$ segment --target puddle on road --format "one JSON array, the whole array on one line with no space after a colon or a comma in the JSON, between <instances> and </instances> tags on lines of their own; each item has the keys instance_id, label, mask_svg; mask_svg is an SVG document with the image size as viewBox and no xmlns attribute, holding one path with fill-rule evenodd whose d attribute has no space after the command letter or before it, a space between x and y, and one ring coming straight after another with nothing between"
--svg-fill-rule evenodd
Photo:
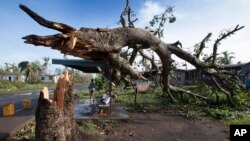
<instances>
[{"instance_id":1,"label":"puddle on road","mask_svg":"<svg viewBox=\"0 0 250 141\"><path fill-rule=\"evenodd\" d=\"M90 104L90 100L89 99L85 99L83 100L76 100L75 103L75 119L79 120L88 119L99 119L103 118L108 119L127 119L129 118L128 114L123 106L119 105L120 104L113 103L112 105L111 112L112 110L111 114L110 114L106 116L100 116L99 114L99 110L96 104Z\"/></svg>"},{"instance_id":2,"label":"puddle on road","mask_svg":"<svg viewBox=\"0 0 250 141\"><path fill-rule=\"evenodd\" d=\"M98 110L99 112L98 107L94 104L90 104L90 103L89 99L84 99L86 100L79 100L75 102L75 116L91 116L95 114L98 114Z\"/></svg>"}]
</instances>

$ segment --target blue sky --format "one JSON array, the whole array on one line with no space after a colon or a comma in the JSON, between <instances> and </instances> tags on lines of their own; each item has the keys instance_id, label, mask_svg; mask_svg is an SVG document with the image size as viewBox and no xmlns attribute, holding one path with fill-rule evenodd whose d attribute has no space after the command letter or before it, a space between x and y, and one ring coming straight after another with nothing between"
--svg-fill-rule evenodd
<instances>
[{"instance_id":1,"label":"blue sky","mask_svg":"<svg viewBox=\"0 0 250 141\"><path fill-rule=\"evenodd\" d=\"M116 27L120 14L123 9L125 4L125 0L61 0L44 0L40 1L36 0L2 0L0 6L0 42L1 40L0 49L0 66L3 66L5 62L13 63L13 62L17 63L24 60L28 60L32 61L37 60L42 62L42 57L49 56L52 58L61 58L64 56L58 51L39 46L37 47L23 43L22 37L30 34L45 35L54 34L58 32L56 31L48 29L39 25L17 7L21 3L26 5L33 10L47 19L68 24L76 28L85 27L110 27L108 28ZM222 30L234 27L238 24L246 26L245 28L223 42L219 49L220 52L227 50L231 52L235 52L235 62L239 61L246 62L250 61L249 49L250 27L250 0L150 0L130 0L132 9L134 10L139 20L136 24L139 27L145 27L153 15L157 14L163 10L165 6L174 6L177 21L173 24L168 24L165 29L165 35L163 40L168 43L174 42L178 40L182 42L184 49L191 50L193 45L202 40L203 37L207 35L207 33L212 32L213 34L210 44L212 44ZM210 50L206 50L208 53Z\"/></svg>"}]
</instances>

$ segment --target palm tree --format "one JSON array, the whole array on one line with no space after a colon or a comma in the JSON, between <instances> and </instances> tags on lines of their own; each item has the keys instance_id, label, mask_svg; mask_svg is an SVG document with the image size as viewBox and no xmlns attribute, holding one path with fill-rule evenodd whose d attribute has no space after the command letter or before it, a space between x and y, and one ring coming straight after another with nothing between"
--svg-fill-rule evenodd
<instances>
[{"instance_id":1,"label":"palm tree","mask_svg":"<svg viewBox=\"0 0 250 141\"><path fill-rule=\"evenodd\" d=\"M27 61L23 61L19 63L18 66L19 67L21 72L25 74L26 80L26 81L33 82L38 82L39 80L39 76L40 66L39 62L31 62Z\"/></svg>"},{"instance_id":2,"label":"palm tree","mask_svg":"<svg viewBox=\"0 0 250 141\"><path fill-rule=\"evenodd\" d=\"M36 62L32 62L30 63L32 72L31 75L31 82L35 83L33 82L39 82L39 78L41 70L41 66L39 62L38 61Z\"/></svg>"},{"instance_id":3,"label":"palm tree","mask_svg":"<svg viewBox=\"0 0 250 141\"><path fill-rule=\"evenodd\" d=\"M29 62L30 61L23 61L19 63L18 66L20 69L21 73L24 73L25 75L25 81L27 82L30 72L31 71L28 66Z\"/></svg>"},{"instance_id":4,"label":"palm tree","mask_svg":"<svg viewBox=\"0 0 250 141\"><path fill-rule=\"evenodd\" d=\"M44 63L41 68L41 73L43 74L47 74L48 73L48 69L49 63L48 63L50 59L49 57L45 57L43 58L44 62Z\"/></svg>"},{"instance_id":5,"label":"palm tree","mask_svg":"<svg viewBox=\"0 0 250 141\"><path fill-rule=\"evenodd\" d=\"M232 59L236 57L233 56L234 54L235 53L226 51L222 53L223 57L218 57L218 64L222 65L231 64L232 63Z\"/></svg>"}]
</instances>

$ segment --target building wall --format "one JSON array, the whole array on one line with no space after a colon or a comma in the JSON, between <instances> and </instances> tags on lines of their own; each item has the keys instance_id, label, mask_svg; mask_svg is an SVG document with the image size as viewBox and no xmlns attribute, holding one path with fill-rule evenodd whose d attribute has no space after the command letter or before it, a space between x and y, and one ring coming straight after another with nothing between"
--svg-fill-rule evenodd
<instances>
[{"instance_id":1,"label":"building wall","mask_svg":"<svg viewBox=\"0 0 250 141\"><path fill-rule=\"evenodd\" d=\"M240 73L241 79L247 88L250 89L250 63L248 63L243 67L241 68Z\"/></svg>"},{"instance_id":2,"label":"building wall","mask_svg":"<svg viewBox=\"0 0 250 141\"><path fill-rule=\"evenodd\" d=\"M44 75L46 76L40 76L40 81L44 83L54 83L55 82L54 78L55 80L55 76L50 76Z\"/></svg>"},{"instance_id":3,"label":"building wall","mask_svg":"<svg viewBox=\"0 0 250 141\"><path fill-rule=\"evenodd\" d=\"M17 76L14 74L3 74L5 75L1 75L0 78L0 79L4 80L13 81L17 80Z\"/></svg>"},{"instance_id":4,"label":"building wall","mask_svg":"<svg viewBox=\"0 0 250 141\"><path fill-rule=\"evenodd\" d=\"M185 84L185 72L182 72L176 71L175 76L178 82L176 83L180 82L178 83Z\"/></svg>"},{"instance_id":5,"label":"building wall","mask_svg":"<svg viewBox=\"0 0 250 141\"><path fill-rule=\"evenodd\" d=\"M173 83L180 84L180 83L183 84L191 85L195 83L196 82L196 78L195 71L193 70L177 70L176 69L175 76L177 80L173 81Z\"/></svg>"}]
</instances>

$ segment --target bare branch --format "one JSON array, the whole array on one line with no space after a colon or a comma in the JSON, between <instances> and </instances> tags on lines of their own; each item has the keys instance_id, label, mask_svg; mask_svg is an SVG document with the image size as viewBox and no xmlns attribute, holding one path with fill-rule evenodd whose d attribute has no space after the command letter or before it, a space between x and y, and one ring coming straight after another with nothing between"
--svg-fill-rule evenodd
<instances>
[{"instance_id":1,"label":"bare branch","mask_svg":"<svg viewBox=\"0 0 250 141\"><path fill-rule=\"evenodd\" d=\"M201 99L206 100L209 98L207 97L205 97L190 91L182 88L170 85L169 87L170 89L171 90L175 92L180 92L188 94Z\"/></svg>"},{"instance_id":2,"label":"bare branch","mask_svg":"<svg viewBox=\"0 0 250 141\"><path fill-rule=\"evenodd\" d=\"M24 5L20 4L19 7L25 12L33 19L41 25L46 27L49 28L57 30L63 33L65 33L70 32L75 30L76 29L72 27L62 23L52 22L54 21L49 21L40 16L36 13L34 12Z\"/></svg>"},{"instance_id":3,"label":"bare branch","mask_svg":"<svg viewBox=\"0 0 250 141\"><path fill-rule=\"evenodd\" d=\"M52 46L61 46L65 43L61 42L65 40L69 40L69 38L66 38L68 37L61 35L63 34L58 34L54 35L46 36L30 35L26 36L21 39L25 39L25 43L32 44L37 46L39 45L51 47Z\"/></svg>"},{"instance_id":4,"label":"bare branch","mask_svg":"<svg viewBox=\"0 0 250 141\"><path fill-rule=\"evenodd\" d=\"M188 62L198 68L210 68L215 67L210 65L210 64L202 62L202 61L188 52L182 49L175 45L169 44L171 45L165 45L171 52L172 53L179 57L180 58Z\"/></svg>"},{"instance_id":5,"label":"bare branch","mask_svg":"<svg viewBox=\"0 0 250 141\"><path fill-rule=\"evenodd\" d=\"M140 55L144 58L150 61L152 65L152 68L155 68L158 73L159 69L156 64L154 58L154 56L152 56L152 58L147 55L147 53L146 55L142 49L140 50L139 51Z\"/></svg>"},{"instance_id":6,"label":"bare branch","mask_svg":"<svg viewBox=\"0 0 250 141\"><path fill-rule=\"evenodd\" d=\"M217 39L214 44L213 49L213 57L212 64L214 65L217 57L216 53L217 55L218 46L219 46L221 41L224 39L225 39L233 34L238 31L244 28L244 26L240 26L240 28L238 24L233 30L226 32L228 33L223 33L220 38Z\"/></svg>"},{"instance_id":7,"label":"bare branch","mask_svg":"<svg viewBox=\"0 0 250 141\"><path fill-rule=\"evenodd\" d=\"M209 39L212 35L212 33L208 33L208 34L201 42L198 50L195 56L198 58L199 58L201 53L205 47L205 44Z\"/></svg>"},{"instance_id":8,"label":"bare branch","mask_svg":"<svg viewBox=\"0 0 250 141\"><path fill-rule=\"evenodd\" d=\"M223 88L222 88L215 78L212 76L211 77L211 78L214 83L219 90L225 94L226 94L227 97L230 103L233 105L233 102L229 92L227 91Z\"/></svg>"},{"instance_id":9,"label":"bare branch","mask_svg":"<svg viewBox=\"0 0 250 141\"><path fill-rule=\"evenodd\" d=\"M130 7L129 0L126 0L126 5L123 11L120 16L120 22L122 25L122 27L126 27L126 22L125 17L127 14L128 26L134 28L135 27L133 23L139 19L136 18L135 20L131 21L131 14L132 12Z\"/></svg>"},{"instance_id":10,"label":"bare branch","mask_svg":"<svg viewBox=\"0 0 250 141\"><path fill-rule=\"evenodd\" d=\"M137 55L138 51L139 50L134 48L130 57L129 60L130 65L132 65Z\"/></svg>"}]
</instances>

